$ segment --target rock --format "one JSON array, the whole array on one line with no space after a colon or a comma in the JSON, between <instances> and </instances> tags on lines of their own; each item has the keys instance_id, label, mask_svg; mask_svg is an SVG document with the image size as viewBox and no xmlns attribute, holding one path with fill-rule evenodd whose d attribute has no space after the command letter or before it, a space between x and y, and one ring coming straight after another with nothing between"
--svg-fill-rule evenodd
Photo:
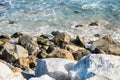
<instances>
[{"instance_id":1,"label":"rock","mask_svg":"<svg viewBox=\"0 0 120 80\"><path fill-rule=\"evenodd\" d=\"M35 56L29 56L30 63L29 66L32 70L35 70L35 67L37 63L37 57Z\"/></svg>"},{"instance_id":2,"label":"rock","mask_svg":"<svg viewBox=\"0 0 120 80\"><path fill-rule=\"evenodd\" d=\"M40 76L42 77L34 77L28 80L56 80L56 79L49 77L51 76L45 75Z\"/></svg>"},{"instance_id":3,"label":"rock","mask_svg":"<svg viewBox=\"0 0 120 80\"><path fill-rule=\"evenodd\" d=\"M61 33L58 31L54 31L51 33L53 36L56 36Z\"/></svg>"},{"instance_id":4,"label":"rock","mask_svg":"<svg viewBox=\"0 0 120 80\"><path fill-rule=\"evenodd\" d=\"M79 24L75 26L75 28L82 27L84 26L81 24Z\"/></svg>"},{"instance_id":5,"label":"rock","mask_svg":"<svg viewBox=\"0 0 120 80\"><path fill-rule=\"evenodd\" d=\"M73 71L72 69L69 73L69 77L70 75L72 79L76 79L75 78L78 80L119 80L120 78L120 71L119 73L120 69L120 65L119 60L120 62L120 57L118 56L103 54L91 54L89 55L88 55L79 60L78 63L74 66ZM100 79L97 79L98 78Z\"/></svg>"},{"instance_id":6,"label":"rock","mask_svg":"<svg viewBox=\"0 0 120 80\"><path fill-rule=\"evenodd\" d=\"M73 42L74 43L79 46L81 47L85 47L85 38L83 37L77 36L75 41L74 39Z\"/></svg>"},{"instance_id":7,"label":"rock","mask_svg":"<svg viewBox=\"0 0 120 80\"><path fill-rule=\"evenodd\" d=\"M0 39L10 39L9 36L5 35L0 35Z\"/></svg>"},{"instance_id":8,"label":"rock","mask_svg":"<svg viewBox=\"0 0 120 80\"><path fill-rule=\"evenodd\" d=\"M38 44L46 45L47 46L55 44L53 42L48 40L49 39L45 39L42 37L38 37L37 40Z\"/></svg>"},{"instance_id":9,"label":"rock","mask_svg":"<svg viewBox=\"0 0 120 80\"><path fill-rule=\"evenodd\" d=\"M1 42L0 40L0 45L2 45L6 43L2 41Z\"/></svg>"},{"instance_id":10,"label":"rock","mask_svg":"<svg viewBox=\"0 0 120 80\"><path fill-rule=\"evenodd\" d=\"M16 59L16 62L14 64L15 66L20 67L28 67L29 69L29 65L30 61L29 58L20 57L17 61Z\"/></svg>"},{"instance_id":11,"label":"rock","mask_svg":"<svg viewBox=\"0 0 120 80\"><path fill-rule=\"evenodd\" d=\"M29 55L33 55L39 52L39 48L37 42L37 38L36 37L32 37L28 35L23 35L23 36L19 38L19 42L24 48L28 50Z\"/></svg>"},{"instance_id":12,"label":"rock","mask_svg":"<svg viewBox=\"0 0 120 80\"><path fill-rule=\"evenodd\" d=\"M120 55L120 46L116 44L114 40L112 39L110 35L108 35L104 36L104 37L99 39L92 43L92 50L95 50L95 52L98 51L96 52L101 52L101 51L106 53L107 54Z\"/></svg>"},{"instance_id":13,"label":"rock","mask_svg":"<svg viewBox=\"0 0 120 80\"><path fill-rule=\"evenodd\" d=\"M5 35L0 35L0 41L4 42L4 43L9 41L10 40L9 36Z\"/></svg>"},{"instance_id":14,"label":"rock","mask_svg":"<svg viewBox=\"0 0 120 80\"><path fill-rule=\"evenodd\" d=\"M59 34L54 38L55 43L60 44L65 43L69 43L71 39L71 36L65 32L63 32Z\"/></svg>"},{"instance_id":15,"label":"rock","mask_svg":"<svg viewBox=\"0 0 120 80\"><path fill-rule=\"evenodd\" d=\"M65 45L65 49L70 50L68 51L74 52L80 50L84 50L86 49L75 45L73 45L67 44L69 45Z\"/></svg>"},{"instance_id":16,"label":"rock","mask_svg":"<svg viewBox=\"0 0 120 80\"><path fill-rule=\"evenodd\" d=\"M13 73L22 72L22 70L20 68L16 67L15 67L12 69Z\"/></svg>"},{"instance_id":17,"label":"rock","mask_svg":"<svg viewBox=\"0 0 120 80\"><path fill-rule=\"evenodd\" d=\"M3 80L25 80L21 74L22 73L13 73L11 69L7 66L1 62L0 63L0 79Z\"/></svg>"},{"instance_id":18,"label":"rock","mask_svg":"<svg viewBox=\"0 0 120 80\"><path fill-rule=\"evenodd\" d=\"M9 62L13 62L20 57L28 57L28 51L21 46L8 43L7 42L4 46L4 50L2 52L2 56L1 54L2 59L3 59Z\"/></svg>"},{"instance_id":19,"label":"rock","mask_svg":"<svg viewBox=\"0 0 120 80\"><path fill-rule=\"evenodd\" d=\"M56 50L47 55L47 57L62 58L74 60L74 58L71 52L68 51L64 49L59 49L57 50Z\"/></svg>"},{"instance_id":20,"label":"rock","mask_svg":"<svg viewBox=\"0 0 120 80\"><path fill-rule=\"evenodd\" d=\"M46 58L48 54L47 53L43 48L37 55L36 57L40 59L42 58Z\"/></svg>"},{"instance_id":21,"label":"rock","mask_svg":"<svg viewBox=\"0 0 120 80\"><path fill-rule=\"evenodd\" d=\"M43 75L47 75L55 79L56 80L68 80L68 75L67 77L68 71L70 71L76 63L78 61L66 60L68 59L54 58L46 58L48 59L44 59L38 60L36 68L35 75L37 77L39 77Z\"/></svg>"},{"instance_id":22,"label":"rock","mask_svg":"<svg viewBox=\"0 0 120 80\"><path fill-rule=\"evenodd\" d=\"M12 38L17 38L23 36L23 34L19 32L14 33L11 37Z\"/></svg>"},{"instance_id":23,"label":"rock","mask_svg":"<svg viewBox=\"0 0 120 80\"><path fill-rule=\"evenodd\" d=\"M90 54L92 53L84 48L82 48L80 49L79 50L72 53L74 57L75 60L79 60L84 56L88 54Z\"/></svg>"},{"instance_id":24,"label":"rock","mask_svg":"<svg viewBox=\"0 0 120 80\"><path fill-rule=\"evenodd\" d=\"M93 22L88 25L90 26L98 26L98 23L97 22Z\"/></svg>"}]
</instances>

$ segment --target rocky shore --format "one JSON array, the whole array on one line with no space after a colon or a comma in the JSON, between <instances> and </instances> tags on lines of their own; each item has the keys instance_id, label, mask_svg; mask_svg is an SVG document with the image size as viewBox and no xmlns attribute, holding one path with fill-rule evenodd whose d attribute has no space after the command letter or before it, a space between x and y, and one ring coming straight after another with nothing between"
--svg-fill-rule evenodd
<instances>
[{"instance_id":1,"label":"rocky shore","mask_svg":"<svg viewBox=\"0 0 120 80\"><path fill-rule=\"evenodd\" d=\"M17 32L10 36L4 35L0 35L0 80L120 80L120 62L119 64L120 58L120 44L111 37L111 35L106 35L102 37L99 37L99 34L95 34L94 36L98 38L97 40L93 41L86 42L85 37L80 36L76 36L76 38L72 38L69 34L65 32L54 31L49 35L41 35L37 36L22 34L24 33Z\"/></svg>"}]
</instances>

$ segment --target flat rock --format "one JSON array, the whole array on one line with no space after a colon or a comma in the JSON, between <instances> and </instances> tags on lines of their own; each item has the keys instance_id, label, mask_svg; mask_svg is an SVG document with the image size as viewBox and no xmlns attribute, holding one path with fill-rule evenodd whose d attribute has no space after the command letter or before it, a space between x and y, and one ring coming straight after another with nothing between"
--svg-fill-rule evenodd
<instances>
[{"instance_id":1,"label":"flat rock","mask_svg":"<svg viewBox=\"0 0 120 80\"><path fill-rule=\"evenodd\" d=\"M44 59L38 60L36 68L35 75L37 77L39 77L46 74L53 78L55 78L57 80L68 80L68 74L67 76L68 72L69 71L70 71L76 63L77 61L70 60L58 58L46 58L48 59Z\"/></svg>"},{"instance_id":2,"label":"flat rock","mask_svg":"<svg viewBox=\"0 0 120 80\"><path fill-rule=\"evenodd\" d=\"M79 60L77 64L74 66L73 71L72 69L69 73L69 76L71 76L73 80L75 79L78 80L119 80L120 78L120 62L119 64L120 60L120 57L118 56L103 54L91 54L89 55L88 55Z\"/></svg>"}]
</instances>

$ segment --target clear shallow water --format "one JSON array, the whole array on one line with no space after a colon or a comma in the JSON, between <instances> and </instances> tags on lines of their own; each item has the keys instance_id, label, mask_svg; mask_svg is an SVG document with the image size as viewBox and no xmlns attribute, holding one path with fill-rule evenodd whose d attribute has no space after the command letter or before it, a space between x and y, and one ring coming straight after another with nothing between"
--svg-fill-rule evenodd
<instances>
[{"instance_id":1,"label":"clear shallow water","mask_svg":"<svg viewBox=\"0 0 120 80\"><path fill-rule=\"evenodd\" d=\"M0 34L11 34L17 31L23 32L26 33L38 34L43 33L48 33L54 30L58 30L65 31L75 34L79 34L79 30L73 28L74 25L79 24L88 24L91 22L98 21L102 22L102 25L106 27L110 27L114 28L116 27L120 28L120 1L118 0L0 0ZM13 21L16 23L12 24L8 24L11 22L9 21Z\"/></svg>"}]
</instances>

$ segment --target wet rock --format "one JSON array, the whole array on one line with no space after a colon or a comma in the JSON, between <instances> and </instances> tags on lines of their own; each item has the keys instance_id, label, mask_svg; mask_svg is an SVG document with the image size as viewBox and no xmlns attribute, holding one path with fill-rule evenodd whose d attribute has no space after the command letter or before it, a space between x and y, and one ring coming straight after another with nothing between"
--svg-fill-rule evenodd
<instances>
[{"instance_id":1,"label":"wet rock","mask_svg":"<svg viewBox=\"0 0 120 80\"><path fill-rule=\"evenodd\" d=\"M24 45L24 48L28 50L29 55L33 55L39 52L39 48L37 42L37 38L36 37L32 37L28 35L23 35L23 36L19 38L19 42L23 47Z\"/></svg>"},{"instance_id":2,"label":"wet rock","mask_svg":"<svg viewBox=\"0 0 120 80\"><path fill-rule=\"evenodd\" d=\"M4 46L4 50L2 52L2 56L1 54L2 59L3 59L9 62L13 62L14 61L20 57L28 57L28 51L21 46L8 43L7 42Z\"/></svg>"},{"instance_id":3,"label":"wet rock","mask_svg":"<svg viewBox=\"0 0 120 80\"><path fill-rule=\"evenodd\" d=\"M9 41L10 40L9 36L5 35L0 35L0 41L2 41L4 43Z\"/></svg>"},{"instance_id":4,"label":"wet rock","mask_svg":"<svg viewBox=\"0 0 120 80\"><path fill-rule=\"evenodd\" d=\"M71 52L68 51L64 49L59 49L57 50L56 50L47 55L47 57L62 58L74 60L74 58Z\"/></svg>"},{"instance_id":5,"label":"wet rock","mask_svg":"<svg viewBox=\"0 0 120 80\"><path fill-rule=\"evenodd\" d=\"M70 71L76 63L76 61L69 60L65 59L55 58L46 58L48 59L44 59L38 60L36 68L35 76L38 77L42 76L43 75L47 75L57 80L69 80L68 77L67 73L68 75L68 71Z\"/></svg>"},{"instance_id":6,"label":"wet rock","mask_svg":"<svg viewBox=\"0 0 120 80\"><path fill-rule=\"evenodd\" d=\"M97 22L93 22L88 25L90 26L98 26L98 23Z\"/></svg>"},{"instance_id":7,"label":"wet rock","mask_svg":"<svg viewBox=\"0 0 120 80\"><path fill-rule=\"evenodd\" d=\"M53 31L51 34L54 36L56 36L60 34L60 32L58 31Z\"/></svg>"},{"instance_id":8,"label":"wet rock","mask_svg":"<svg viewBox=\"0 0 120 80\"><path fill-rule=\"evenodd\" d=\"M75 26L75 28L82 27L84 26L80 24L79 24Z\"/></svg>"},{"instance_id":9,"label":"wet rock","mask_svg":"<svg viewBox=\"0 0 120 80\"><path fill-rule=\"evenodd\" d=\"M97 52L95 51L100 52L102 51L106 53L107 54L120 55L120 46L115 43L113 39L112 39L110 35L108 35L104 36L104 37L99 39L94 42L93 42L92 46L92 50L96 50L94 51Z\"/></svg>"},{"instance_id":10,"label":"wet rock","mask_svg":"<svg viewBox=\"0 0 120 80\"><path fill-rule=\"evenodd\" d=\"M17 38L23 36L23 34L19 32L14 33L11 37L12 38Z\"/></svg>"},{"instance_id":11,"label":"wet rock","mask_svg":"<svg viewBox=\"0 0 120 80\"><path fill-rule=\"evenodd\" d=\"M69 43L71 39L71 36L65 32L63 32L59 34L54 38L55 43L58 44Z\"/></svg>"},{"instance_id":12,"label":"wet rock","mask_svg":"<svg viewBox=\"0 0 120 80\"><path fill-rule=\"evenodd\" d=\"M119 80L120 78L119 74L120 75L119 69L120 71L120 65L119 60L120 62L120 57L118 56L103 54L91 54L89 55L88 55L79 60L78 63L74 66L73 70L70 71L69 74L73 80L76 78L78 79L76 80Z\"/></svg>"},{"instance_id":13,"label":"wet rock","mask_svg":"<svg viewBox=\"0 0 120 80\"><path fill-rule=\"evenodd\" d=\"M9 20L8 24L13 24L17 22L13 20Z\"/></svg>"},{"instance_id":14,"label":"wet rock","mask_svg":"<svg viewBox=\"0 0 120 80\"><path fill-rule=\"evenodd\" d=\"M75 40L73 40L73 44L74 43L79 46L81 47L85 47L85 38L83 37L77 36Z\"/></svg>"},{"instance_id":15,"label":"wet rock","mask_svg":"<svg viewBox=\"0 0 120 80\"><path fill-rule=\"evenodd\" d=\"M100 37L100 34L94 34L95 37Z\"/></svg>"}]
</instances>

